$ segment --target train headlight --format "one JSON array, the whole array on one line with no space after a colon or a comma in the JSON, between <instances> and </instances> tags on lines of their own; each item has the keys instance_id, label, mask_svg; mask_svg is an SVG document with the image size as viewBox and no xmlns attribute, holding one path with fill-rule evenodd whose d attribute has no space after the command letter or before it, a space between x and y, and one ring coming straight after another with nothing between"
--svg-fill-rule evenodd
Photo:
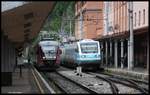
<instances>
[{"instance_id":1,"label":"train headlight","mask_svg":"<svg viewBox=\"0 0 150 95\"><path fill-rule=\"evenodd\" d=\"M96 58L99 58L101 56L99 55L95 55Z\"/></svg>"},{"instance_id":2,"label":"train headlight","mask_svg":"<svg viewBox=\"0 0 150 95\"><path fill-rule=\"evenodd\" d=\"M81 58L85 58L86 56L85 55L81 55Z\"/></svg>"}]
</instances>

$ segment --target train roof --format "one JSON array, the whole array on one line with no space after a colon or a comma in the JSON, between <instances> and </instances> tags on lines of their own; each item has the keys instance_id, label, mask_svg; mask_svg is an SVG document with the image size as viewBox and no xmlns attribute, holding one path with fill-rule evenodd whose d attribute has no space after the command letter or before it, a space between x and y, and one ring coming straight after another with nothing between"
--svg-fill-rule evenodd
<instances>
[{"instance_id":1,"label":"train roof","mask_svg":"<svg viewBox=\"0 0 150 95\"><path fill-rule=\"evenodd\" d=\"M84 39L80 41L78 42L97 42L97 41L90 39Z\"/></svg>"},{"instance_id":2,"label":"train roof","mask_svg":"<svg viewBox=\"0 0 150 95\"><path fill-rule=\"evenodd\" d=\"M42 38L41 41L56 41L52 38Z\"/></svg>"},{"instance_id":3,"label":"train roof","mask_svg":"<svg viewBox=\"0 0 150 95\"><path fill-rule=\"evenodd\" d=\"M40 40L39 45L43 46L46 45L59 45L59 42L55 41L47 40L43 41L41 41Z\"/></svg>"},{"instance_id":4,"label":"train roof","mask_svg":"<svg viewBox=\"0 0 150 95\"><path fill-rule=\"evenodd\" d=\"M78 43L91 42L99 42L92 39L82 39L84 40L79 40L73 41L63 42L61 43L62 45L67 44L65 45L69 44L67 45L71 44L74 44L80 42Z\"/></svg>"}]
</instances>

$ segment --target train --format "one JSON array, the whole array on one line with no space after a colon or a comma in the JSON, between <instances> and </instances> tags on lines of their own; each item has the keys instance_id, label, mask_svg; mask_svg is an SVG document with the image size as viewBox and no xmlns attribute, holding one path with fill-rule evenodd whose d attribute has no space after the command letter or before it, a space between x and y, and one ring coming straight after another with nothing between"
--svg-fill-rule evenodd
<instances>
[{"instance_id":1,"label":"train","mask_svg":"<svg viewBox=\"0 0 150 95\"><path fill-rule=\"evenodd\" d=\"M83 70L88 69L94 69L96 70L100 68L101 63L101 59L100 44L98 41L95 41L91 39L84 39L79 41L73 42L69 42L69 43L67 42L63 43L60 48L61 48L62 52L61 57L60 55L61 61L61 63L60 64L64 66L75 68L76 67L81 66Z\"/></svg>"},{"instance_id":2,"label":"train","mask_svg":"<svg viewBox=\"0 0 150 95\"><path fill-rule=\"evenodd\" d=\"M61 50L59 48L59 43L56 41L49 38L43 38L37 45L35 49L36 53L36 61L34 65L37 69L42 70L57 70L55 69L59 68L60 60L59 62L60 57L59 59L61 52Z\"/></svg>"}]
</instances>

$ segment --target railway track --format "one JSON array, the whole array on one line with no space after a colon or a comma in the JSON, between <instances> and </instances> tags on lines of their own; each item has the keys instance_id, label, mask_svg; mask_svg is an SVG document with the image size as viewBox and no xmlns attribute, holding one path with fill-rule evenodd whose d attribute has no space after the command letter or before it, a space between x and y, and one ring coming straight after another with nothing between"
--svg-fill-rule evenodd
<instances>
[{"instance_id":1,"label":"railway track","mask_svg":"<svg viewBox=\"0 0 150 95\"><path fill-rule=\"evenodd\" d=\"M141 86L137 83L138 81L135 82L134 80L126 78L120 77L113 75L111 75L103 73L93 73L89 72L89 74L96 75L96 77L103 78L111 81L115 83L123 84L124 85L138 90L142 93L144 94L148 94L148 88L145 88Z\"/></svg>"},{"instance_id":2,"label":"railway track","mask_svg":"<svg viewBox=\"0 0 150 95\"><path fill-rule=\"evenodd\" d=\"M99 76L94 73L95 74L91 74L94 75L98 78L102 79L108 82L110 86L113 93L115 94L119 93L123 93L126 91L122 91L118 90L121 88L125 88L121 90L123 90L127 88L128 88L128 89L130 90L125 92L129 93L127 92L132 93L134 93L135 90L135 93L139 93L148 94L148 84L149 86L148 82L134 79L130 78L126 78L122 76L115 75L106 73L107 74L100 72L99 73L100 75ZM131 91L129 88L133 89ZM89 72L88 74L90 74Z\"/></svg>"},{"instance_id":3,"label":"railway track","mask_svg":"<svg viewBox=\"0 0 150 95\"><path fill-rule=\"evenodd\" d=\"M55 91L57 93L63 93L67 94L78 93L86 93L88 94L93 93L97 94L108 93L114 94L125 93L136 93L148 94L148 88L145 87L145 88L141 86L143 84L145 85L149 85L145 82L139 81L135 81L131 79L120 77L122 76L118 76L109 74L102 73L90 72L83 73L83 76L79 76L75 75L74 71L71 69L66 68L62 68L55 72L52 72L45 73L41 74L43 75L48 79L46 80L50 82L49 83ZM90 75L94 77L85 77L86 74L86 76ZM138 84L142 84L140 85ZM104 91L105 90L107 91Z\"/></svg>"},{"instance_id":4,"label":"railway track","mask_svg":"<svg viewBox=\"0 0 150 95\"><path fill-rule=\"evenodd\" d=\"M119 92L119 90L115 83L109 79L101 76L98 76L94 75L96 78L106 81L108 84L109 82L110 88L113 94L118 94ZM66 70L64 69L69 70L73 70L71 69L70 69L63 67L63 70ZM83 72L89 74L91 73ZM92 75L93 75L93 74L92 73Z\"/></svg>"},{"instance_id":5,"label":"railway track","mask_svg":"<svg viewBox=\"0 0 150 95\"><path fill-rule=\"evenodd\" d=\"M102 74L110 76L116 78L130 82L131 84L135 84L133 85L139 86L143 89L148 92L148 87L149 85L148 81L145 81L131 78L127 77L122 77L124 76L117 75L106 73L100 73Z\"/></svg>"},{"instance_id":6,"label":"railway track","mask_svg":"<svg viewBox=\"0 0 150 95\"><path fill-rule=\"evenodd\" d=\"M72 76L71 78L71 72L69 76L68 77L66 73L66 75L61 73L57 72L58 74L68 80L68 79L73 82L75 82L75 84L80 85L85 89L90 90L87 92L91 93L95 93L99 94L106 93L117 94L118 92L117 86L114 86L116 85L112 82L108 80L102 79L101 80L95 77L96 76L91 77L88 75L86 75L90 77L85 77L85 75L81 76ZM112 91L110 89L111 87ZM73 70L72 72L74 72Z\"/></svg>"},{"instance_id":7,"label":"railway track","mask_svg":"<svg viewBox=\"0 0 150 95\"><path fill-rule=\"evenodd\" d=\"M108 82L110 84L111 88L113 94L118 94L118 89L116 85L111 81L109 79L105 79L105 78L99 76L99 77L96 76L96 77L101 79ZM64 68L63 66L63 69L70 70L72 69Z\"/></svg>"},{"instance_id":8,"label":"railway track","mask_svg":"<svg viewBox=\"0 0 150 95\"><path fill-rule=\"evenodd\" d=\"M56 85L59 89L60 91L61 89L60 93L64 93L68 94L73 93L86 93L88 94L93 93L98 93L90 89L85 86L84 86L77 82L70 79L71 78L66 77L63 75L57 72L52 72L54 73L47 73L46 75L49 80L55 84L55 87Z\"/></svg>"},{"instance_id":9,"label":"railway track","mask_svg":"<svg viewBox=\"0 0 150 95\"><path fill-rule=\"evenodd\" d=\"M62 93L66 94L67 92L63 87L62 89L61 85L59 85L59 83L51 77L49 75L45 74L43 74L47 80L49 84L50 85L51 85L53 89L54 89L56 93Z\"/></svg>"},{"instance_id":10,"label":"railway track","mask_svg":"<svg viewBox=\"0 0 150 95\"><path fill-rule=\"evenodd\" d=\"M131 78L118 75L111 74L109 73L101 72L101 74L110 76L111 77L117 78L120 79L125 80L134 84L137 85L141 86L144 90L148 91L148 85L149 85L148 81L145 81Z\"/></svg>"},{"instance_id":11,"label":"railway track","mask_svg":"<svg viewBox=\"0 0 150 95\"><path fill-rule=\"evenodd\" d=\"M40 91L40 93L45 94L52 93L50 94L55 94L55 90L54 92L53 88L51 88L47 82L46 80L45 82L45 80L41 74L41 72L40 72L35 68L33 68L35 67L31 65L30 69L31 67L31 72L33 75L35 79L35 81Z\"/></svg>"},{"instance_id":12,"label":"railway track","mask_svg":"<svg viewBox=\"0 0 150 95\"><path fill-rule=\"evenodd\" d=\"M110 84L112 92L114 93L112 94L118 94L118 89L116 85L110 80L104 77L100 76L98 76L96 75L97 78L101 79L106 81ZM94 75L94 74L88 72L87 74L91 74Z\"/></svg>"}]
</instances>

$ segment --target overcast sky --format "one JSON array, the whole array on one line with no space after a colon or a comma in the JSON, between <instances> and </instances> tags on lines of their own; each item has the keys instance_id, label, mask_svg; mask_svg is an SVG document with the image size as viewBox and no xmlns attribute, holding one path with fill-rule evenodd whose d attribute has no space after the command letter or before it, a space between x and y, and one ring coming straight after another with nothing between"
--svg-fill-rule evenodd
<instances>
[{"instance_id":1,"label":"overcast sky","mask_svg":"<svg viewBox=\"0 0 150 95\"><path fill-rule=\"evenodd\" d=\"M24 1L1 1L1 5L2 3L1 8L1 12L14 8L19 6L23 5Z\"/></svg>"}]
</instances>

